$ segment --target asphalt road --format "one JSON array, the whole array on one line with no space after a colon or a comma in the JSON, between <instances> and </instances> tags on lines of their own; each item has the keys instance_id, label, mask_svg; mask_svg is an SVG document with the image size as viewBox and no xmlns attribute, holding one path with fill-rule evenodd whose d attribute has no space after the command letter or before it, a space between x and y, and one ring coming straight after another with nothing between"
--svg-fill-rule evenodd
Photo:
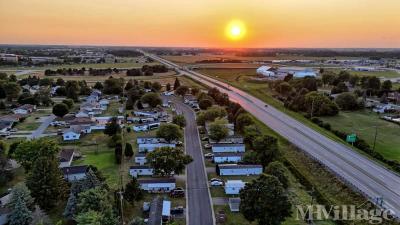
<instances>
[{"instance_id":1,"label":"asphalt road","mask_svg":"<svg viewBox=\"0 0 400 225\"><path fill-rule=\"evenodd\" d=\"M316 160L320 162L328 168L351 187L355 190L359 191L373 202L378 198L383 198L383 207L389 209L396 217L400 217L400 176L353 150L347 146L330 139L283 113L271 106L266 107L264 102L240 90L220 81L208 77L196 72L182 68L179 66L157 56L146 54L148 56L170 67L174 68L179 72L188 76L210 87L216 87L222 92L228 94L231 100L240 104L251 114L295 145L307 153Z\"/></svg>"},{"instance_id":2,"label":"asphalt road","mask_svg":"<svg viewBox=\"0 0 400 225\"><path fill-rule=\"evenodd\" d=\"M56 116L52 114L46 118L36 130L32 132L32 134L27 138L30 139L40 138L44 132L50 124L56 117Z\"/></svg>"},{"instance_id":3,"label":"asphalt road","mask_svg":"<svg viewBox=\"0 0 400 225\"><path fill-rule=\"evenodd\" d=\"M205 169L203 154L195 117L195 113L191 108L180 101L173 98L168 98L175 103L176 111L182 113L186 119L185 136L185 145L186 153L192 157L193 161L187 167L187 190L188 212L188 225L211 225L215 224L214 221L213 213L208 186L208 182Z\"/></svg>"}]
</instances>

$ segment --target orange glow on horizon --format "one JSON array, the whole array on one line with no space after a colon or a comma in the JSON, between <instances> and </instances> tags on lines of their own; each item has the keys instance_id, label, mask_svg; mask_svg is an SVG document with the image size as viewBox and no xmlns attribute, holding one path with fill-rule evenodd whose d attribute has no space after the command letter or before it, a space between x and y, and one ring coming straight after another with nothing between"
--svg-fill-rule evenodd
<instances>
[{"instance_id":1,"label":"orange glow on horizon","mask_svg":"<svg viewBox=\"0 0 400 225\"><path fill-rule=\"evenodd\" d=\"M19 44L55 44L100 45L206 47L273 47L306 47L310 48L325 47L386 47L391 48L400 47L400 17L398 13L400 1L396 0L323 0L283 0L277 1L249 0L183 0L92 0L88 1L76 0L0 0L0 43ZM228 36L225 30L232 18L239 18L245 26L230 29Z\"/></svg>"}]
</instances>

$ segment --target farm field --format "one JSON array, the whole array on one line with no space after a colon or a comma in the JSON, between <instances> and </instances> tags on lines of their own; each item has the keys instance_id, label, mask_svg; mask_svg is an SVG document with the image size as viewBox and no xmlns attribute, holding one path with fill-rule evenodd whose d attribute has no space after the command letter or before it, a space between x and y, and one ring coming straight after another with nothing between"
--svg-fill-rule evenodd
<instances>
[{"instance_id":1,"label":"farm field","mask_svg":"<svg viewBox=\"0 0 400 225\"><path fill-rule=\"evenodd\" d=\"M400 73L399 73L395 71L361 71L345 70L348 72L353 75L366 76L372 76L390 78L395 78L400 77ZM331 71L338 73L343 69L333 69L329 68L331 69L326 69L324 70Z\"/></svg>"},{"instance_id":2,"label":"farm field","mask_svg":"<svg viewBox=\"0 0 400 225\"><path fill-rule=\"evenodd\" d=\"M339 115L332 117L326 117L320 118L325 122L329 122L334 130L335 129L349 133L353 133L353 132L363 139L372 147L374 142L375 132L375 126L377 126L378 136L377 134L376 145L375 150L380 153L386 158L400 161L400 141L399 137L400 127L398 124L393 123L380 119L378 115L374 112L367 110L361 110L363 111L347 112L340 112Z\"/></svg>"}]
</instances>

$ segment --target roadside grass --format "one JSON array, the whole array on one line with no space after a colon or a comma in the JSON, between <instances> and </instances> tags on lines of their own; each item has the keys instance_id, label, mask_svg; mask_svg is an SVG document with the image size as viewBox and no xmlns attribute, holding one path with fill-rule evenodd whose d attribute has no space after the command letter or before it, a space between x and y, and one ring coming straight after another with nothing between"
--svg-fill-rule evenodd
<instances>
[{"instance_id":1,"label":"roadside grass","mask_svg":"<svg viewBox=\"0 0 400 225\"><path fill-rule=\"evenodd\" d=\"M331 117L322 117L321 119L325 122L329 122L333 129L343 131L349 133L356 133L359 137L363 139L372 147L374 143L375 131L376 131L375 126L377 126L377 134L376 145L375 150L380 153L386 158L395 160L400 161L400 141L399 137L400 127L398 124L393 123L380 119L378 114L367 109L363 110L355 111L352 112L348 111L341 111L337 116Z\"/></svg>"}]
</instances>

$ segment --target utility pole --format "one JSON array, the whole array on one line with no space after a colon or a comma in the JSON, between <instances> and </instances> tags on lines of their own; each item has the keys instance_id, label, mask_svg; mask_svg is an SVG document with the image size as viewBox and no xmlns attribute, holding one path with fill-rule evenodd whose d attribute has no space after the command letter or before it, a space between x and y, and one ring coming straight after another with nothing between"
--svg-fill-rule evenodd
<instances>
[{"instance_id":1,"label":"utility pole","mask_svg":"<svg viewBox=\"0 0 400 225\"><path fill-rule=\"evenodd\" d=\"M373 146L373 152L375 149L376 141L378 133L378 127L376 124L375 129L374 143Z\"/></svg>"},{"instance_id":2,"label":"utility pole","mask_svg":"<svg viewBox=\"0 0 400 225\"><path fill-rule=\"evenodd\" d=\"M313 97L312 101L311 110L310 116L310 119L312 119L313 115L314 103L315 99Z\"/></svg>"}]
</instances>

